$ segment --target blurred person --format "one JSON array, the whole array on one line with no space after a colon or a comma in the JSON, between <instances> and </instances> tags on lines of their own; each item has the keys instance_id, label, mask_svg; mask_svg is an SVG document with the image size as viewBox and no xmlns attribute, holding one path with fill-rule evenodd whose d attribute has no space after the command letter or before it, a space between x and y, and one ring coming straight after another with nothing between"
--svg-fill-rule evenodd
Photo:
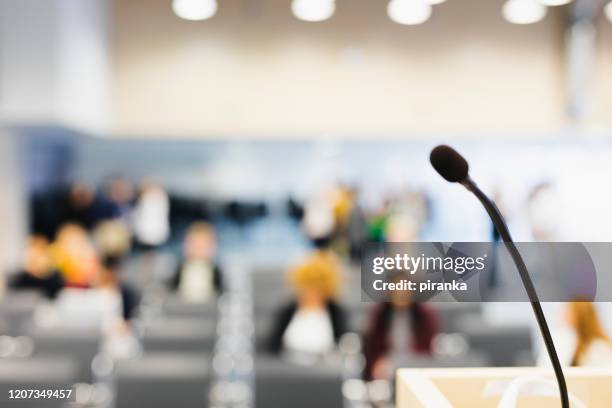
<instances>
[{"instance_id":1,"label":"blurred person","mask_svg":"<svg viewBox=\"0 0 612 408\"><path fill-rule=\"evenodd\" d=\"M276 354L282 353L288 357L301 362L313 362L334 352L340 338L347 330L347 322L344 310L336 301L341 282L341 271L339 262L331 251L317 250L307 261L290 272L290 282L293 288L296 298L280 309L276 316L268 346L269 350Z\"/></svg>"},{"instance_id":2,"label":"blurred person","mask_svg":"<svg viewBox=\"0 0 612 408\"><path fill-rule=\"evenodd\" d=\"M56 316L51 316L47 313L40 317L39 324L50 326L88 328L96 329L108 336L123 336L131 331L129 323L135 316L140 297L138 291L128 284L121 281L120 272L122 258L114 256L106 256L101 260L94 276L91 280L88 288L66 288L59 295L53 306L53 312Z\"/></svg>"},{"instance_id":3,"label":"blurred person","mask_svg":"<svg viewBox=\"0 0 612 408\"><path fill-rule=\"evenodd\" d=\"M95 244L98 249L99 254L103 257L108 256L122 257L126 255L130 252L132 240L131 233L125 223L118 219L108 220L99 223L92 232L92 237Z\"/></svg>"},{"instance_id":4,"label":"blurred person","mask_svg":"<svg viewBox=\"0 0 612 408\"><path fill-rule=\"evenodd\" d=\"M98 271L99 263L98 256L92 243L85 229L77 224L69 223L62 226L58 232L57 236L52 248L55 261L66 282L66 286L86 288L90 286Z\"/></svg>"},{"instance_id":5,"label":"blurred person","mask_svg":"<svg viewBox=\"0 0 612 408\"><path fill-rule=\"evenodd\" d=\"M566 318L568 325L574 330L576 341L576 345L574 354L571 361L571 366L606 367L612 367L612 342L604 330L601 323L593 303L589 302L569 302L566 307Z\"/></svg>"},{"instance_id":6,"label":"blurred person","mask_svg":"<svg viewBox=\"0 0 612 408\"><path fill-rule=\"evenodd\" d=\"M353 195L351 189L347 186L340 184L333 189L329 194L333 213L334 224L333 233L333 246L339 254L348 254L350 250L347 231L349 221L352 210L355 204Z\"/></svg>"},{"instance_id":7,"label":"blurred person","mask_svg":"<svg viewBox=\"0 0 612 408\"><path fill-rule=\"evenodd\" d=\"M170 209L170 201L167 193L162 186L154 183L143 183L133 211L133 228L137 246L141 249L146 250L154 249L162 245L168 240L170 233L170 225L169 221Z\"/></svg>"},{"instance_id":8,"label":"blurred person","mask_svg":"<svg viewBox=\"0 0 612 408\"><path fill-rule=\"evenodd\" d=\"M561 226L563 223L560 206L561 202L551 182L546 181L538 184L533 188L528 197L527 210L533 238L535 241L548 242L560 240Z\"/></svg>"},{"instance_id":9,"label":"blurred person","mask_svg":"<svg viewBox=\"0 0 612 408\"><path fill-rule=\"evenodd\" d=\"M96 195L94 190L86 184L77 182L70 187L68 194L65 212L63 222L73 222L82 225L87 229L91 229L95 222L95 201Z\"/></svg>"},{"instance_id":10,"label":"blurred person","mask_svg":"<svg viewBox=\"0 0 612 408\"><path fill-rule=\"evenodd\" d=\"M121 176L112 176L107 179L104 185L100 202L96 207L96 221L100 221L110 219L122 219L127 222L132 210L134 198L134 189L132 185L128 180Z\"/></svg>"},{"instance_id":11,"label":"blurred person","mask_svg":"<svg viewBox=\"0 0 612 408\"><path fill-rule=\"evenodd\" d=\"M206 302L216 294L222 293L223 288L222 273L219 267L214 261L216 249L216 238L214 230L210 224L203 222L196 222L190 226L184 239L182 260L180 262L170 283L172 288L184 299L191 302Z\"/></svg>"},{"instance_id":12,"label":"blurred person","mask_svg":"<svg viewBox=\"0 0 612 408\"><path fill-rule=\"evenodd\" d=\"M116 297L120 305L120 316L123 321L128 322L134 317L139 300L139 294L131 285L124 283L120 280L120 270L122 257L109 255L103 258L100 269L96 279L94 288L101 292L106 293L111 297Z\"/></svg>"},{"instance_id":13,"label":"blurred person","mask_svg":"<svg viewBox=\"0 0 612 408\"><path fill-rule=\"evenodd\" d=\"M64 286L64 280L60 274L54 266L49 243L46 238L39 236L32 236L29 240L25 252L22 269L9 280L9 287L13 289L34 289L39 291L49 298L55 298L57 294Z\"/></svg>"},{"instance_id":14,"label":"blurred person","mask_svg":"<svg viewBox=\"0 0 612 408\"><path fill-rule=\"evenodd\" d=\"M390 302L385 302L378 304L373 308L372 319L364 337L364 352L366 360L364 375L366 381L381 379L389 380L393 375L395 367L393 361L402 362L411 355L426 356L432 355L432 341L438 331L438 319L436 314L423 303L411 301L409 291L390 291ZM401 279L401 273L391 279Z\"/></svg>"},{"instance_id":15,"label":"blurred person","mask_svg":"<svg viewBox=\"0 0 612 408\"><path fill-rule=\"evenodd\" d=\"M332 190L330 199L331 199L334 217L337 230L341 230L347 225L351 210L354 204L354 196L352 193L351 189L345 186L339 186Z\"/></svg>"},{"instance_id":16,"label":"blurred person","mask_svg":"<svg viewBox=\"0 0 612 408\"><path fill-rule=\"evenodd\" d=\"M350 258L355 262L359 262L367 242L367 222L365 214L359 203L359 191L356 186L349 190L350 198L352 204L349 213L346 228L346 232L348 240Z\"/></svg>"},{"instance_id":17,"label":"blurred person","mask_svg":"<svg viewBox=\"0 0 612 408\"><path fill-rule=\"evenodd\" d=\"M369 218L367 224L367 231L368 239L373 242L381 243L386 240L386 233L388 222L388 209L390 205L389 200L385 200L379 209L373 214Z\"/></svg>"},{"instance_id":18,"label":"blurred person","mask_svg":"<svg viewBox=\"0 0 612 408\"><path fill-rule=\"evenodd\" d=\"M388 215L385 233L385 238L387 242L413 242L417 240L419 231L418 222L410 215L402 213Z\"/></svg>"},{"instance_id":19,"label":"blurred person","mask_svg":"<svg viewBox=\"0 0 612 408\"><path fill-rule=\"evenodd\" d=\"M135 316L140 300L140 295L137 290L130 285L121 281L120 273L122 257L110 255L103 258L95 286L98 296L108 302L110 314L102 321L104 338L101 348L114 358L124 358L136 356L141 350L140 345L134 334L130 323Z\"/></svg>"},{"instance_id":20,"label":"blurred person","mask_svg":"<svg viewBox=\"0 0 612 408\"><path fill-rule=\"evenodd\" d=\"M386 242L412 242L417 240L428 216L428 206L427 197L422 192L410 191L394 199L388 207L388 214L386 222L385 236Z\"/></svg>"},{"instance_id":21,"label":"blurred person","mask_svg":"<svg viewBox=\"0 0 612 408\"><path fill-rule=\"evenodd\" d=\"M328 194L317 194L305 204L304 211L304 215L302 219L302 228L305 234L315 246L320 247L329 245L333 237L336 227L336 223L333 203Z\"/></svg>"}]
</instances>

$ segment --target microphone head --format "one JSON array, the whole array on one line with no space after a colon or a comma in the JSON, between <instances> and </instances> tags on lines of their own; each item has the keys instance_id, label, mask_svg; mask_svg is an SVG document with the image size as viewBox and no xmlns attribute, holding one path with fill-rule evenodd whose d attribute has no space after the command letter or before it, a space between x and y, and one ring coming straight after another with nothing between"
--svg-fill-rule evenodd
<instances>
[{"instance_id":1,"label":"microphone head","mask_svg":"<svg viewBox=\"0 0 612 408\"><path fill-rule=\"evenodd\" d=\"M469 166L467 162L459 153L449 146L445 145L439 145L432 150L430 156L430 161L435 170L445 179L450 182L461 182L467 178L469 170Z\"/></svg>"}]
</instances>

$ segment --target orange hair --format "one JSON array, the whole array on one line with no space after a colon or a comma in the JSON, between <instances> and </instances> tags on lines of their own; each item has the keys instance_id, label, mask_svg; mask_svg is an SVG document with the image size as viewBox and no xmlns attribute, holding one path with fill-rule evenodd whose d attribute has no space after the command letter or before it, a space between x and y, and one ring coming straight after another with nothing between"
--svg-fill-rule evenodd
<instances>
[{"instance_id":1,"label":"orange hair","mask_svg":"<svg viewBox=\"0 0 612 408\"><path fill-rule=\"evenodd\" d=\"M577 337L577 344L575 353L572 360L572 366L579 365L584 355L592 341L597 340L603 340L609 342L611 341L606 334L602 326L593 303L589 302L576 301L570 303L569 306L574 319L574 326Z\"/></svg>"},{"instance_id":2,"label":"orange hair","mask_svg":"<svg viewBox=\"0 0 612 408\"><path fill-rule=\"evenodd\" d=\"M318 251L301 265L294 269L290 274L290 283L296 291L306 288L312 288L318 290L328 298L332 298L337 296L341 285L341 269L339 263L333 254L322 251Z\"/></svg>"}]
</instances>

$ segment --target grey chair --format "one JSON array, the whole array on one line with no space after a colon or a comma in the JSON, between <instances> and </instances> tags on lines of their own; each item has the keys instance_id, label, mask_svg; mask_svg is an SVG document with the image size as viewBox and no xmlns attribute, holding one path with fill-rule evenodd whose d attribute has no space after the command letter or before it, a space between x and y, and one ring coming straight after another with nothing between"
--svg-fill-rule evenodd
<instances>
[{"instance_id":1,"label":"grey chair","mask_svg":"<svg viewBox=\"0 0 612 408\"><path fill-rule=\"evenodd\" d=\"M179 407L184 408L202 408L208 406L208 396L210 384L210 359L206 354L196 353L145 353L142 357L117 361L115 369L116 401L116 408L130 408L139 406L153 408Z\"/></svg>"},{"instance_id":2,"label":"grey chair","mask_svg":"<svg viewBox=\"0 0 612 408\"><path fill-rule=\"evenodd\" d=\"M438 356L434 357L418 356L411 356L394 362L397 367L408 368L435 368L439 367L450 368L473 367L486 367L490 365L490 360L486 353L480 352L468 352L468 353L455 356Z\"/></svg>"},{"instance_id":3,"label":"grey chair","mask_svg":"<svg viewBox=\"0 0 612 408\"><path fill-rule=\"evenodd\" d=\"M265 271L261 270L252 273L253 290L254 308L255 314L267 314L275 310L287 300L291 298L291 291L288 285L285 272L278 270L269 270Z\"/></svg>"},{"instance_id":4,"label":"grey chair","mask_svg":"<svg viewBox=\"0 0 612 408\"><path fill-rule=\"evenodd\" d=\"M0 335L7 335L10 333L10 329L9 324L6 318L2 317L0 317Z\"/></svg>"},{"instance_id":5,"label":"grey chair","mask_svg":"<svg viewBox=\"0 0 612 408\"><path fill-rule=\"evenodd\" d=\"M255 342L256 350L260 351L265 350L268 344L268 341L272 333L274 321L274 314L272 313L268 315L260 314L256 315L254 320L255 334Z\"/></svg>"},{"instance_id":6,"label":"grey chair","mask_svg":"<svg viewBox=\"0 0 612 408\"><path fill-rule=\"evenodd\" d=\"M216 324L215 320L209 319L163 318L153 322L146 327L142 339L145 352L163 351L168 352L174 351L195 352L210 352L214 347L216 336Z\"/></svg>"},{"instance_id":7,"label":"grey chair","mask_svg":"<svg viewBox=\"0 0 612 408\"><path fill-rule=\"evenodd\" d=\"M2 318L8 323L8 334L13 335L19 335L24 334L24 326L31 318L36 307L43 298L39 292L27 290L9 291L4 297L0 298L0 318Z\"/></svg>"},{"instance_id":8,"label":"grey chair","mask_svg":"<svg viewBox=\"0 0 612 408\"><path fill-rule=\"evenodd\" d=\"M440 320L440 330L444 332L453 332L462 331L461 325L463 324L464 318L479 318L482 314L482 309L480 304L475 302L429 302L427 305L435 310Z\"/></svg>"},{"instance_id":9,"label":"grey chair","mask_svg":"<svg viewBox=\"0 0 612 408\"><path fill-rule=\"evenodd\" d=\"M518 356L532 349L531 330L528 326L492 326L488 324L480 319L472 318L461 319L461 328L460 332L464 334L472 351L481 351L486 353L489 357L493 366L512 366L516 365Z\"/></svg>"},{"instance_id":10,"label":"grey chair","mask_svg":"<svg viewBox=\"0 0 612 408\"><path fill-rule=\"evenodd\" d=\"M101 337L100 331L92 328L85 329L66 327L61 327L43 328L30 324L26 330L27 335L33 339L34 345L34 356L61 356L74 358L78 365L78 378L79 382L91 383L93 379L91 368L91 362L98 352L100 347Z\"/></svg>"},{"instance_id":11,"label":"grey chair","mask_svg":"<svg viewBox=\"0 0 612 408\"><path fill-rule=\"evenodd\" d=\"M73 359L58 357L36 357L25 359L0 359L0 406L13 406L23 408L37 408L42 406L48 408L58 408L66 406L67 400L51 399L42 401L35 399L9 400L8 396L11 389L38 389L42 390L51 389L73 389L70 401L74 401L74 393L73 384L78 381L79 366Z\"/></svg>"},{"instance_id":12,"label":"grey chair","mask_svg":"<svg viewBox=\"0 0 612 408\"><path fill-rule=\"evenodd\" d=\"M212 298L210 302L202 303L196 303L186 302L176 295L173 294L168 296L165 300L162 307L162 313L169 318L192 318L215 319L217 315L217 303Z\"/></svg>"},{"instance_id":13,"label":"grey chair","mask_svg":"<svg viewBox=\"0 0 612 408\"><path fill-rule=\"evenodd\" d=\"M313 407L324 408L334 408L341 407L343 403L342 388L343 379L340 364L334 365L321 364L314 366L303 366L290 363L275 357L261 357L256 359L255 368L255 392L256 408L309 408Z\"/></svg>"}]
</instances>

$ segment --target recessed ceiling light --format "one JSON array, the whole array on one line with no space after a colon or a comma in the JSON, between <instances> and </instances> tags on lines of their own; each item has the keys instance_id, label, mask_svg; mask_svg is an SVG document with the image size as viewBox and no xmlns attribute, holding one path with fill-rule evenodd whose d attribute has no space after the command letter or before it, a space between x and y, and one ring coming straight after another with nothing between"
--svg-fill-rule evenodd
<instances>
[{"instance_id":1,"label":"recessed ceiling light","mask_svg":"<svg viewBox=\"0 0 612 408\"><path fill-rule=\"evenodd\" d=\"M559 6L568 4L573 0L539 0L540 3L546 6Z\"/></svg>"},{"instance_id":2,"label":"recessed ceiling light","mask_svg":"<svg viewBox=\"0 0 612 408\"><path fill-rule=\"evenodd\" d=\"M612 22L612 2L611 0L604 8L604 13L609 21Z\"/></svg>"},{"instance_id":3,"label":"recessed ceiling light","mask_svg":"<svg viewBox=\"0 0 612 408\"><path fill-rule=\"evenodd\" d=\"M510 22L516 24L530 24L535 23L543 19L546 15L547 7L535 0L508 0L503 6L502 13L505 19Z\"/></svg>"},{"instance_id":4,"label":"recessed ceiling light","mask_svg":"<svg viewBox=\"0 0 612 408\"><path fill-rule=\"evenodd\" d=\"M334 14L335 8L335 0L293 0L291 6L292 11L295 17L301 20L311 22L317 22L327 20Z\"/></svg>"},{"instance_id":5,"label":"recessed ceiling light","mask_svg":"<svg viewBox=\"0 0 612 408\"><path fill-rule=\"evenodd\" d=\"M203 20L213 17L216 13L217 9L217 4L216 0L173 0L172 7L175 14L181 18L194 21Z\"/></svg>"},{"instance_id":6,"label":"recessed ceiling light","mask_svg":"<svg viewBox=\"0 0 612 408\"><path fill-rule=\"evenodd\" d=\"M392 0L388 3L387 10L389 18L396 23L404 25L413 25L422 24L430 18L432 11L431 5L424 0Z\"/></svg>"}]
</instances>

